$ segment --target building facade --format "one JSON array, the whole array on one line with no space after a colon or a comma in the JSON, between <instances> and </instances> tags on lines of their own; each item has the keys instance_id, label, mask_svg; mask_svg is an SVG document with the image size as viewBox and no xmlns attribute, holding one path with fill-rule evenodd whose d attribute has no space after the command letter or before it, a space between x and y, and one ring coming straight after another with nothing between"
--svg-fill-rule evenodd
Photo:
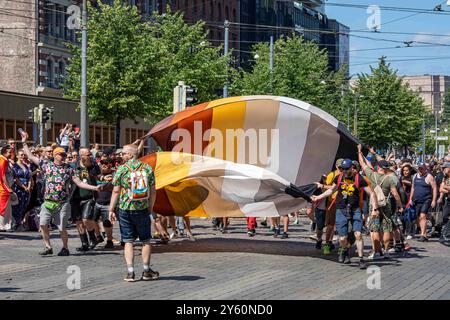
<instances>
[{"instance_id":1,"label":"building facade","mask_svg":"<svg viewBox=\"0 0 450 320\"><path fill-rule=\"evenodd\" d=\"M59 131L60 126L66 123L79 124L80 116L77 110L78 102L63 99L63 93L61 89L66 73L66 67L69 62L70 52L65 43L77 44L76 30L69 27L69 19L75 12L67 9L74 5L81 6L81 0L22 0L18 1L0 1L0 140L17 137L17 128L22 126L31 129L32 123L27 123L28 109L42 102L47 106L55 106L55 122L52 127L47 133L48 142L55 142L55 132ZM113 146L115 130L109 126L96 124L90 124L90 143L100 143L103 147ZM150 128L141 118L137 122L123 120L121 134L121 144L131 143L136 140L136 136ZM157 6L157 0L128 0L130 4L137 6L143 17L149 16ZM35 127L33 139L37 140ZM102 2L112 2L112 0L106 0ZM95 5L97 1L91 1Z\"/></svg>"},{"instance_id":2,"label":"building facade","mask_svg":"<svg viewBox=\"0 0 450 320\"><path fill-rule=\"evenodd\" d=\"M423 75L419 76L406 76L402 77L404 82L408 83L411 89L418 92L423 99L426 106L433 112L438 112L443 110L444 104L444 99L445 95L450 89L450 76L438 75Z\"/></svg>"}]
</instances>

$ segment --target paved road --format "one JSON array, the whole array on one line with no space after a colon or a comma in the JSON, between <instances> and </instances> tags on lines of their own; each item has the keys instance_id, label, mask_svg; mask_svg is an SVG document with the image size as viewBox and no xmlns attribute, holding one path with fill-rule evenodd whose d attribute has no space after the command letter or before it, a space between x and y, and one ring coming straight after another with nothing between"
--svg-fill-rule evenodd
<instances>
[{"instance_id":1,"label":"paved road","mask_svg":"<svg viewBox=\"0 0 450 320\"><path fill-rule=\"evenodd\" d=\"M208 221L197 219L192 221L197 241L192 243L186 239L176 239L167 245L155 244L152 257L152 268L161 272L161 277L159 281L126 283L122 280L126 270L121 249L107 251L100 248L83 255L76 253L68 257L40 257L36 253L43 248L40 237L36 232L14 233L0 233L0 248L0 299L203 299L416 299L450 299L450 249L441 245L434 240L425 244L412 241L413 249L407 255L370 264L379 267L380 289L369 289L366 282L376 286L376 275L359 270L355 258L352 265L344 266L337 263L335 254L326 257L315 250L314 243L309 237L309 224L305 218L299 226L292 226L289 239L275 239L267 234L267 229L259 229L256 237L248 239L243 218L231 220L231 233L223 234L212 230ZM68 266L78 266L81 273L81 290L70 290L67 286ZM71 229L69 245L74 253L74 247L79 245L75 230ZM142 267L139 256L136 264L137 274L141 273ZM60 241L53 241L55 251L60 250Z\"/></svg>"}]
</instances>

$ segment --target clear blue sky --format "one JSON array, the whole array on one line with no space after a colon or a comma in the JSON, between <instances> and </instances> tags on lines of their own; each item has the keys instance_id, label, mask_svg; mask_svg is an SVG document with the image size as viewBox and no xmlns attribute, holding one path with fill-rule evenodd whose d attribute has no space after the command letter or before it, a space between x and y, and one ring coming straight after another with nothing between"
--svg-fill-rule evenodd
<instances>
[{"instance_id":1,"label":"clear blue sky","mask_svg":"<svg viewBox=\"0 0 450 320\"><path fill-rule=\"evenodd\" d=\"M375 65L378 58L383 55L390 60L420 59L424 58L428 60L417 60L392 62L391 66L398 70L398 75L410 75L437 74L450 75L450 8L443 0L328 0L325 2L344 4L369 5L410 8L433 9L436 5L444 2L442 9L447 11L448 15L420 14L394 22L389 21L415 14L410 12L402 12L381 10L381 28L380 33L374 33L352 32L353 35L401 41L419 41L423 42L445 44L449 46L431 46L420 48L414 48L415 45L424 46L425 44L414 44L408 48L386 49L367 51L353 51L375 48L382 48L400 46L406 46L400 43L363 39L352 36L350 38L350 75L363 72L370 72L369 65ZM354 30L369 31L367 27L367 20L370 16L365 9L342 7L326 5L327 17L335 19ZM415 33L410 35L384 34L382 32L400 32ZM423 33L435 34L440 36L423 35Z\"/></svg>"}]
</instances>

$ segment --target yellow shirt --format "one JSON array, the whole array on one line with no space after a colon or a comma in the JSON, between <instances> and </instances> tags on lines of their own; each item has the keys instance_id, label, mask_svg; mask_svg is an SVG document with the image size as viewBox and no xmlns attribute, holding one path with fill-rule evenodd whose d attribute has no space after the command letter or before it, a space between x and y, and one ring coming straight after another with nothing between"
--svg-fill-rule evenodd
<instances>
[{"instance_id":1,"label":"yellow shirt","mask_svg":"<svg viewBox=\"0 0 450 320\"><path fill-rule=\"evenodd\" d=\"M332 185L335 178L337 176L341 173L340 172L339 170L335 170L335 171L330 172L327 176L325 181L326 185ZM329 198L330 203L332 200L336 198L338 192L336 190Z\"/></svg>"}]
</instances>

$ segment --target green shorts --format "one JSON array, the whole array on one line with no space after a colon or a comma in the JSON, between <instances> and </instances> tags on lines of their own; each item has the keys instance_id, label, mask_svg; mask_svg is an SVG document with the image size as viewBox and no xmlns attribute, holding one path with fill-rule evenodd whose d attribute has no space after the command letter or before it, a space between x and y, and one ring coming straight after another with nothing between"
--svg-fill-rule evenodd
<instances>
[{"instance_id":1,"label":"green shorts","mask_svg":"<svg viewBox=\"0 0 450 320\"><path fill-rule=\"evenodd\" d=\"M387 205L378 209L379 211L379 218L375 219L370 218L370 220L368 226L371 232L392 232L394 228L394 224L392 218L392 212L391 207L388 203ZM370 206L370 212L372 212L372 208Z\"/></svg>"}]
</instances>

